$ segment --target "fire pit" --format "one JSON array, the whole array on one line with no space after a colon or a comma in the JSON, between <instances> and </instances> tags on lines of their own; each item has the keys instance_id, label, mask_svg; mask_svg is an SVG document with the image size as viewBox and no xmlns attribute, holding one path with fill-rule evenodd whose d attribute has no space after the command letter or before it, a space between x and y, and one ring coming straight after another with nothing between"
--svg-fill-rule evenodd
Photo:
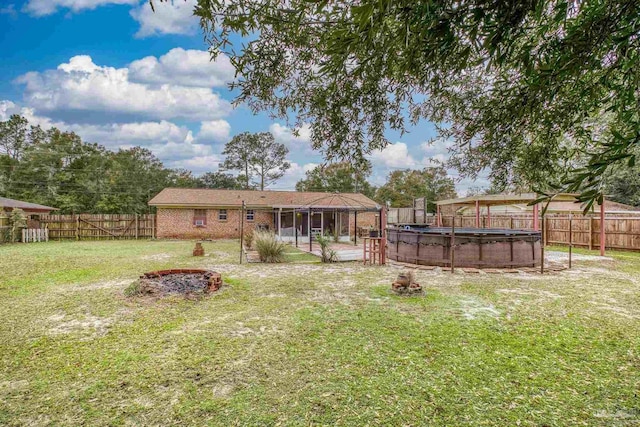
<instances>
[{"instance_id":1,"label":"fire pit","mask_svg":"<svg viewBox=\"0 0 640 427\"><path fill-rule=\"evenodd\" d=\"M222 285L221 275L213 271L201 269L171 269L145 273L140 277L138 291L139 294L176 294L207 293L217 291Z\"/></svg>"}]
</instances>

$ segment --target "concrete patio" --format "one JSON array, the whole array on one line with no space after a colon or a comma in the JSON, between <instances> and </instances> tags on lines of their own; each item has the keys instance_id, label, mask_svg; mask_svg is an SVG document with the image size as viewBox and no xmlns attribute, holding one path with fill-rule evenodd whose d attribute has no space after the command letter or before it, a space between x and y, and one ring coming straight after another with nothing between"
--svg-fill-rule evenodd
<instances>
[{"instance_id":1,"label":"concrete patio","mask_svg":"<svg viewBox=\"0 0 640 427\"><path fill-rule=\"evenodd\" d=\"M330 248L337 252L338 261L363 261L363 252L362 243L359 241L357 246L352 243L332 243ZM319 257L321 256L319 243L314 242L312 246L312 250L309 250L309 246L308 243L298 245L298 249L308 253L310 253Z\"/></svg>"}]
</instances>

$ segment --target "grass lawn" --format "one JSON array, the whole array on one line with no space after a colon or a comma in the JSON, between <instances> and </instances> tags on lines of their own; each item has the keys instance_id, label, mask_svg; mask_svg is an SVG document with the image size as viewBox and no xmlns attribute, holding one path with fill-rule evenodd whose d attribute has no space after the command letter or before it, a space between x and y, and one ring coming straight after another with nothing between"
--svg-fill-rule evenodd
<instances>
[{"instance_id":1,"label":"grass lawn","mask_svg":"<svg viewBox=\"0 0 640 427\"><path fill-rule=\"evenodd\" d=\"M367 267L354 263L325 265L290 248L286 265L238 264L237 241L204 242L207 257L191 258L192 242L109 241L0 245L0 425L217 425L359 425L626 426L640 426L640 254L614 253L611 260L579 260L572 271L542 276L535 274L458 274L418 271L415 278L427 289L424 297L394 297L388 290L399 269L392 267ZM220 292L205 298L126 299L122 291L142 273L164 267L205 267L221 272L226 285Z\"/></svg>"}]
</instances>

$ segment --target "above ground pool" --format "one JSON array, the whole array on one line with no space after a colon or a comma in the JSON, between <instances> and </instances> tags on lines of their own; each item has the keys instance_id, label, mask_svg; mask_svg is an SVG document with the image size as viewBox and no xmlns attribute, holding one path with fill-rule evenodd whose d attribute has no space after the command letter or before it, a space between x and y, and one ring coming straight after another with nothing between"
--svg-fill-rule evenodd
<instances>
[{"instance_id":1,"label":"above ground pool","mask_svg":"<svg viewBox=\"0 0 640 427\"><path fill-rule=\"evenodd\" d=\"M537 231L502 229L455 228L455 242L454 263L455 267L492 268L510 268L540 265L540 253L541 233ZM400 228L387 228L388 244L387 256L392 260L422 265L441 266L450 266L451 260L451 227L412 227L407 226Z\"/></svg>"}]
</instances>

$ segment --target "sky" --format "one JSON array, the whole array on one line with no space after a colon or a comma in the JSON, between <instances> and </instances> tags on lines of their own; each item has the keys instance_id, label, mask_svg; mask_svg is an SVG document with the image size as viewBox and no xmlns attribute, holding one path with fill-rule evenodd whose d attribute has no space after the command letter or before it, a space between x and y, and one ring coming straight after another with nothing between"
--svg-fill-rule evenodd
<instances>
[{"instance_id":1,"label":"sky","mask_svg":"<svg viewBox=\"0 0 640 427\"><path fill-rule=\"evenodd\" d=\"M282 190L294 189L295 183L324 159L311 149L309 127L302 127L296 137L284 122L274 121L265 113L255 115L243 106L231 106L235 95L227 87L234 77L234 71L227 57L221 55L212 63L197 20L191 15L195 0L158 3L154 14L146 0L0 0L0 120L5 120L12 114L21 114L41 126L74 131L86 141L103 145L112 150L139 145L151 149L167 167L190 169L196 174L218 170L224 144L238 133L271 131L276 139L288 147L291 166L283 178L268 188ZM381 185L392 170L429 166L447 157L447 141L430 142L435 136L435 127L425 120L403 135L390 131L387 136L393 143L381 151L370 154L374 172L369 180L375 185ZM488 187L485 177L477 180L461 179L455 171L451 170L459 194L463 196L470 187Z\"/></svg>"}]
</instances>

